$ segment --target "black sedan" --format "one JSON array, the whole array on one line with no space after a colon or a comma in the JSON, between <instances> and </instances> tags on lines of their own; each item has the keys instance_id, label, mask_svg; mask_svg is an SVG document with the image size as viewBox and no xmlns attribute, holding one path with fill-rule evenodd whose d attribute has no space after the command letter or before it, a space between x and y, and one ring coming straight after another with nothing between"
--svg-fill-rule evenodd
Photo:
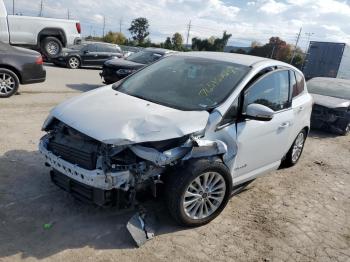
<instances>
[{"instance_id":1,"label":"black sedan","mask_svg":"<svg viewBox=\"0 0 350 262\"><path fill-rule=\"evenodd\" d=\"M56 65L64 66L72 69L76 69L82 66L102 66L104 62L110 59L123 57L122 51L118 45L98 42L85 42L85 43L78 45L73 46L68 49L63 49L62 53L56 58L52 59L52 62Z\"/></svg>"},{"instance_id":2,"label":"black sedan","mask_svg":"<svg viewBox=\"0 0 350 262\"><path fill-rule=\"evenodd\" d=\"M105 62L103 66L103 71L99 74L104 80L104 84L110 84L116 82L143 67L146 65L156 61L165 55L173 52L175 52L167 49L155 48L146 48L141 51L136 53L135 53L124 59L116 59L110 60Z\"/></svg>"},{"instance_id":3,"label":"black sedan","mask_svg":"<svg viewBox=\"0 0 350 262\"><path fill-rule=\"evenodd\" d=\"M42 57L39 53L35 51L22 48L14 47L4 43L0 42L0 98L6 98L11 96L15 94L18 89L20 84L28 84L35 83L44 82L46 77L46 72L43 67L43 61Z\"/></svg>"},{"instance_id":4,"label":"black sedan","mask_svg":"<svg viewBox=\"0 0 350 262\"><path fill-rule=\"evenodd\" d=\"M313 96L314 101L314 105L311 118L311 128L321 129L342 135L347 135L350 130L350 80L320 77L309 80L307 84L309 93Z\"/></svg>"}]
</instances>

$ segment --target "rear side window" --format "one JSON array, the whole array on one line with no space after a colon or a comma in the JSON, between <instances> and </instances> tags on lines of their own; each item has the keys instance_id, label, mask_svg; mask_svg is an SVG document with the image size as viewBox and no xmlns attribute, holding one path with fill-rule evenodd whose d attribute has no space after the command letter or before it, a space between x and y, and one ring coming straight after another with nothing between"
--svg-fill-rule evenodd
<instances>
[{"instance_id":1,"label":"rear side window","mask_svg":"<svg viewBox=\"0 0 350 262\"><path fill-rule=\"evenodd\" d=\"M304 77L299 73L295 72L293 72L294 76L295 74L296 84L295 83L294 86L292 81L293 92L292 90L292 96L295 97L302 93L304 91L305 85ZM292 80L293 81L293 75L291 78Z\"/></svg>"},{"instance_id":2,"label":"rear side window","mask_svg":"<svg viewBox=\"0 0 350 262\"><path fill-rule=\"evenodd\" d=\"M243 113L245 113L248 105L254 103L263 105L268 107L275 111L279 111L285 109L289 107L289 92L290 88L289 81L289 73L286 69L285 71L280 71L274 72L266 76L259 80L254 84L245 92L244 96Z\"/></svg>"}]
</instances>

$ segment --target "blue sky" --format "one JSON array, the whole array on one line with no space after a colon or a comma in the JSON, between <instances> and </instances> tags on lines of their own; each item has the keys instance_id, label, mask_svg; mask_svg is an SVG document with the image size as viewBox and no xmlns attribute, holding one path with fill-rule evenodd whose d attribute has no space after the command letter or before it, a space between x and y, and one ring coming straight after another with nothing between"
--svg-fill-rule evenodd
<instances>
[{"instance_id":1,"label":"blue sky","mask_svg":"<svg viewBox=\"0 0 350 262\"><path fill-rule=\"evenodd\" d=\"M311 40L346 42L350 44L350 0L250 0L246 1L240 0L135 0L131 1L113 0L104 1L88 0L44 0L44 16L59 18L66 18L68 6L72 18L81 20L84 35L89 35L90 31L98 35L102 34L103 15L106 17L106 30L119 31L119 23L122 19L122 31L128 36L127 29L132 19L141 16L148 18L150 23L150 36L153 42L164 41L166 37L178 32L182 33L185 38L188 23L191 19L192 25L190 37L201 37L220 36L225 29L232 34L229 44L244 46L249 46L252 41L266 42L270 36L279 36L291 43L295 42L296 36L301 26L303 28L300 47L306 48L308 37L306 33L313 33ZM39 13L40 0L15 0L15 12L27 15L35 15ZM12 10L12 0L4 0L8 10Z\"/></svg>"}]
</instances>

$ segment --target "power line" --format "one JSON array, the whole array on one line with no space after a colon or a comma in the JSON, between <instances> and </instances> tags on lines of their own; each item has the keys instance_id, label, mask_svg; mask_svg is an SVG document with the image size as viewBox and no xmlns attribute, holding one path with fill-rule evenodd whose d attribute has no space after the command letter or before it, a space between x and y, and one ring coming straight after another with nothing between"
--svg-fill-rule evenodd
<instances>
[{"instance_id":1,"label":"power line","mask_svg":"<svg viewBox=\"0 0 350 262\"><path fill-rule=\"evenodd\" d=\"M188 45L188 42L191 28L191 21L190 19L188 26L187 36L186 45Z\"/></svg>"},{"instance_id":2,"label":"power line","mask_svg":"<svg viewBox=\"0 0 350 262\"><path fill-rule=\"evenodd\" d=\"M308 32L304 34L307 36L307 44L305 50L305 54L307 52L309 44L311 38L314 34L315 33Z\"/></svg>"}]
</instances>

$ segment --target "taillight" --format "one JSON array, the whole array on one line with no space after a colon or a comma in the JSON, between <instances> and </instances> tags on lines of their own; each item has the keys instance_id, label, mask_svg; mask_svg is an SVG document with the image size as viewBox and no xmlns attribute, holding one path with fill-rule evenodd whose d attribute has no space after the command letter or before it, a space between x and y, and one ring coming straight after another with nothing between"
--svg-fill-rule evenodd
<instances>
[{"instance_id":1,"label":"taillight","mask_svg":"<svg viewBox=\"0 0 350 262\"><path fill-rule=\"evenodd\" d=\"M37 57L37 58L35 62L36 64L41 65L43 64L43 60L42 56L41 56Z\"/></svg>"},{"instance_id":2,"label":"taillight","mask_svg":"<svg viewBox=\"0 0 350 262\"><path fill-rule=\"evenodd\" d=\"M79 22L77 23L76 24L76 28L79 34L81 33L81 26Z\"/></svg>"}]
</instances>

